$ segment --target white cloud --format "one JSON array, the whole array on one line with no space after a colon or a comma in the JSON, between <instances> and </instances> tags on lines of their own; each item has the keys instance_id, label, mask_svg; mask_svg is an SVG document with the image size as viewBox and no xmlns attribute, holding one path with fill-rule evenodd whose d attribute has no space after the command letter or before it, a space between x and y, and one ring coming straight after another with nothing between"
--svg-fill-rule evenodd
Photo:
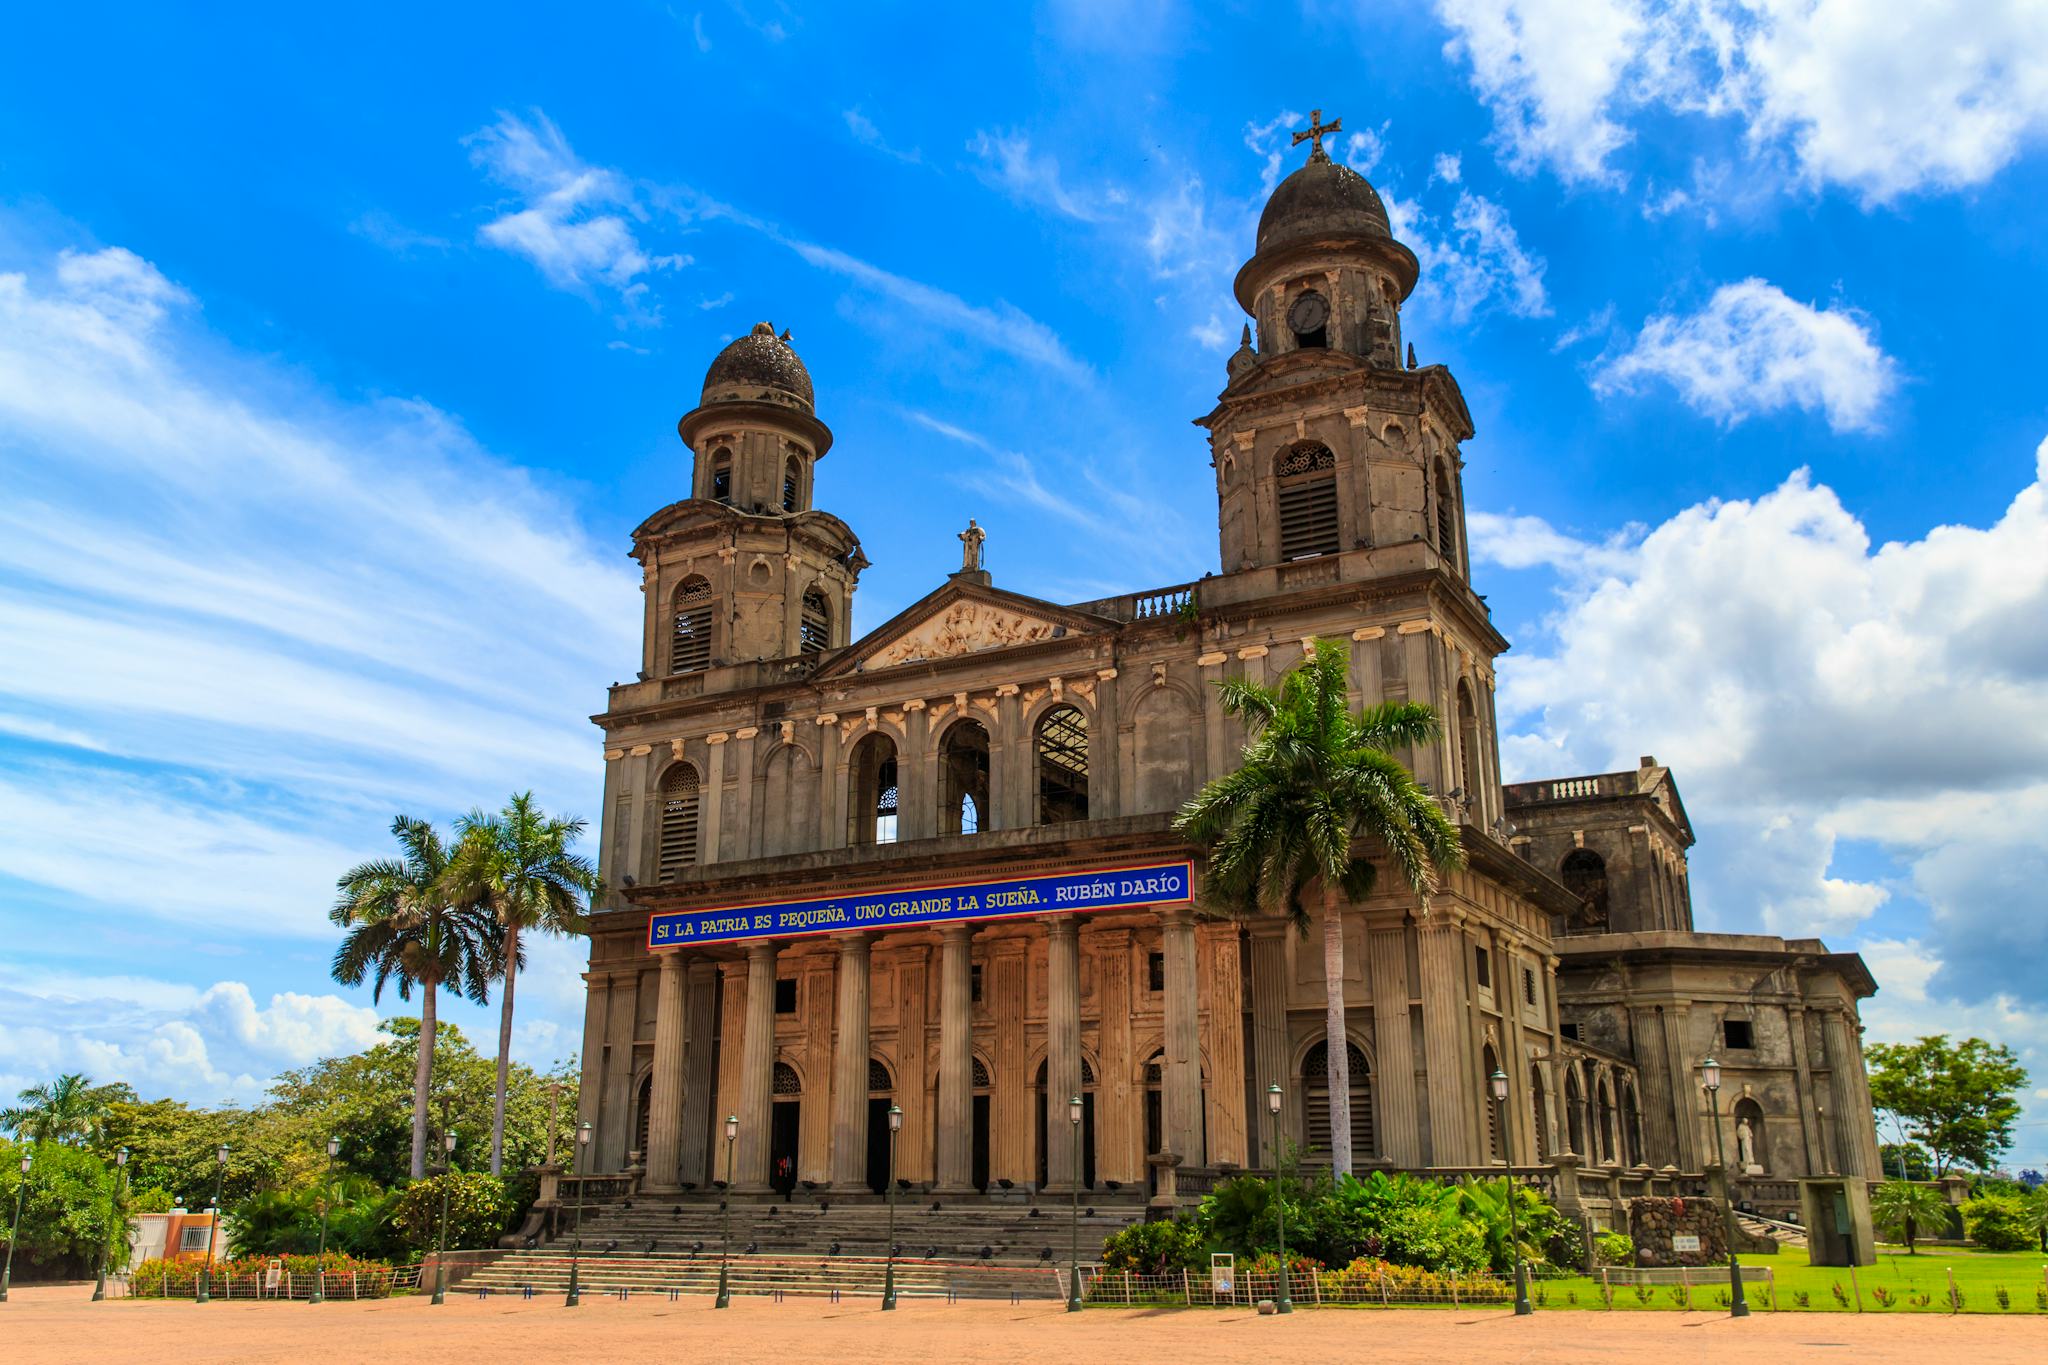
<instances>
[{"instance_id":1,"label":"white cloud","mask_svg":"<svg viewBox=\"0 0 2048 1365\"><path fill-rule=\"evenodd\" d=\"M1459 183L1462 177L1461 159L1458 155L1445 153L1436 155L1433 161L1430 182L1435 183L1454 184Z\"/></svg>"},{"instance_id":2,"label":"white cloud","mask_svg":"<svg viewBox=\"0 0 2048 1365\"><path fill-rule=\"evenodd\" d=\"M1690 507L1616 552L1600 571L1563 579L1561 604L1533 647L1502 660L1503 752L1513 778L1633 768L1636 754L1653 751L1676 772L1703 839L1692 864L1704 923L1843 936L1908 890L1932 908L1924 945L1943 965L1931 989L1966 1004L2004 993L2034 1009L2048 1004L2048 918L2035 912L2048 871L2038 832L2048 817L2048 650L2039 626L2048 614L2048 441L2034 455L2033 479L1990 527L1939 526L1918 539L1873 548L1862 524L1802 471L1762 498ZM1510 534L1479 522L1473 548L1506 563L1515 545L1524 560L1568 561L1579 541L1522 518ZM1875 850L1904 874L1850 875L1835 865L1845 846Z\"/></svg>"},{"instance_id":3,"label":"white cloud","mask_svg":"<svg viewBox=\"0 0 2048 1365\"><path fill-rule=\"evenodd\" d=\"M481 227L479 236L487 243L529 259L556 287L580 292L599 284L617 291L637 316L654 321L659 310L647 311L639 277L653 270L688 264L687 257L648 255L629 220L646 218L629 181L616 171L589 165L578 158L560 131L537 110L530 121L508 113L467 139L473 161L491 177L520 195L524 203Z\"/></svg>"},{"instance_id":4,"label":"white cloud","mask_svg":"<svg viewBox=\"0 0 2048 1365\"><path fill-rule=\"evenodd\" d=\"M1880 426L1881 407L1897 386L1896 364L1878 346L1864 320L1847 308L1822 309L1797 301L1764 280L1753 278L1719 287L1703 309L1688 315L1663 314L1650 318L1626 350L1602 360L1592 380L1597 393L1633 392L1646 378L1669 382L1688 405L1731 426L1751 416L1788 408L1823 412L1834 431L1870 430Z\"/></svg>"},{"instance_id":5,"label":"white cloud","mask_svg":"<svg viewBox=\"0 0 2048 1365\"><path fill-rule=\"evenodd\" d=\"M1062 215L1085 223L1101 222L1116 197L1108 191L1079 192L1063 182L1057 158L1034 149L1028 136L1022 133L978 131L966 146L979 160L975 171L984 181L1023 203L1051 208Z\"/></svg>"},{"instance_id":6,"label":"white cloud","mask_svg":"<svg viewBox=\"0 0 2048 1365\"><path fill-rule=\"evenodd\" d=\"M0 480L10 491L0 516L0 705L17 740L0 769L0 873L59 895L80 931L116 915L127 928L168 920L218 941L269 944L314 932L341 868L385 847L393 808L439 816L532 784L548 806L593 813L596 740L577 719L638 654L636 581L581 536L572 510L481 449L448 416L418 401L347 405L188 330L192 301L141 259L118 249L36 263L47 271L0 274ZM9 927L20 948L30 924Z\"/></svg>"},{"instance_id":7,"label":"white cloud","mask_svg":"<svg viewBox=\"0 0 2048 1365\"><path fill-rule=\"evenodd\" d=\"M922 158L919 149L902 150L890 144L875 124L857 106L843 111L842 116L850 133L858 142L897 160L910 164L921 164Z\"/></svg>"},{"instance_id":8,"label":"white cloud","mask_svg":"<svg viewBox=\"0 0 2048 1365\"><path fill-rule=\"evenodd\" d=\"M1548 316L1550 309L1543 278L1548 263L1523 247L1505 208L1481 196L1461 190L1451 209L1448 232L1422 206L1389 193L1383 194L1395 236L1415 252L1422 268L1421 282L1409 305L1461 327L1482 312L1497 306L1512 315L1527 318Z\"/></svg>"},{"instance_id":9,"label":"white cloud","mask_svg":"<svg viewBox=\"0 0 2048 1365\"><path fill-rule=\"evenodd\" d=\"M2027 0L1673 0L1438 0L1438 12L1454 33L1446 51L1470 64L1472 84L1494 112L1499 142L1509 166L1524 173L1545 164L1565 181L1619 185L1613 154L1634 138L1637 119L1661 115L1735 119L1753 156L1803 185L1846 185L1876 203L1915 192L1975 185L1988 179L2048 130L2048 8Z\"/></svg>"}]
</instances>

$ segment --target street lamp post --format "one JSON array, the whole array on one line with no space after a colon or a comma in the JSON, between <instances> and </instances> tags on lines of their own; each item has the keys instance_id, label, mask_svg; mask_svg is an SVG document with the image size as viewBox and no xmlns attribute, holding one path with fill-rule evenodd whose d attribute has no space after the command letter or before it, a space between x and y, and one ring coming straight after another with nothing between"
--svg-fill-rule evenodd
<instances>
[{"instance_id":1,"label":"street lamp post","mask_svg":"<svg viewBox=\"0 0 2048 1365\"><path fill-rule=\"evenodd\" d=\"M728 1308L730 1303L729 1282L730 1207L734 1168L734 1147L739 1126L736 1115L729 1114L724 1127L728 1150L727 1175L721 1195L721 1256L719 1282L714 1308Z\"/></svg>"},{"instance_id":2,"label":"street lamp post","mask_svg":"<svg viewBox=\"0 0 2048 1365\"><path fill-rule=\"evenodd\" d=\"M574 1222L572 1240L572 1261L565 1306L574 1307L580 1304L579 1272L580 1268L582 1185L581 1178L574 1179L576 1192ZM593 1133L592 1125L587 1121L579 1126L576 1135L577 1146L572 1158L572 1177L579 1177Z\"/></svg>"},{"instance_id":3,"label":"street lamp post","mask_svg":"<svg viewBox=\"0 0 2048 1365\"><path fill-rule=\"evenodd\" d=\"M1736 1250L1736 1229L1731 1186L1727 1179L1718 1105L1721 1077L1719 1063L1710 1056L1701 1065L1702 1086L1709 1093L1717 1162L1722 1168L1725 1217L1731 1289L1731 1317L1749 1316Z\"/></svg>"},{"instance_id":4,"label":"street lamp post","mask_svg":"<svg viewBox=\"0 0 2048 1365\"><path fill-rule=\"evenodd\" d=\"M896 1194L896 1147L903 1116L900 1107L892 1102L887 1114L888 1130L888 1179L886 1193L888 1210L887 1223L887 1258L885 1264L885 1285L881 1307L885 1312L897 1308L894 1267L896 1249L894 1229Z\"/></svg>"},{"instance_id":5,"label":"street lamp post","mask_svg":"<svg viewBox=\"0 0 2048 1365\"><path fill-rule=\"evenodd\" d=\"M309 1303L324 1303L324 1257L330 1204L332 1196L332 1177L333 1165L340 1148L339 1136L330 1136L326 1144L327 1161L320 1205L320 1227L318 1253L316 1259L316 1281Z\"/></svg>"},{"instance_id":6,"label":"street lamp post","mask_svg":"<svg viewBox=\"0 0 2048 1365\"><path fill-rule=\"evenodd\" d=\"M1079 1260L1079 1192L1082 1181L1082 1123L1084 1108L1081 1096L1077 1094L1071 1097L1069 1104L1069 1116L1073 1134L1074 1172L1071 1192L1072 1208L1072 1229L1070 1251L1070 1289L1067 1306L1069 1312L1079 1312L1082 1307Z\"/></svg>"},{"instance_id":7,"label":"street lamp post","mask_svg":"<svg viewBox=\"0 0 2048 1365\"><path fill-rule=\"evenodd\" d=\"M0 1269L0 1302L7 1301L11 1274L11 1264L15 1246L17 1242L27 1181L32 1164L32 1150L25 1149L20 1160L20 1181L17 1187L17 1201L12 1224L4 1269Z\"/></svg>"},{"instance_id":8,"label":"street lamp post","mask_svg":"<svg viewBox=\"0 0 2048 1365\"><path fill-rule=\"evenodd\" d=\"M109 1235L113 1230L113 1224L118 1220L122 1221L122 1235L126 1239L126 1225L120 1214L126 1163L129 1157L129 1150L124 1145L116 1152L116 1183L110 1203ZM95 1288L92 1298L93 1302L104 1301L110 1248L103 1242L100 1252Z\"/></svg>"},{"instance_id":9,"label":"street lamp post","mask_svg":"<svg viewBox=\"0 0 2048 1365\"><path fill-rule=\"evenodd\" d=\"M1279 1268L1276 1312L1292 1313L1289 1270L1285 1238L1285 1220L1280 1155L1280 1118L1283 1102L1283 1091L1277 1083L1271 1083L1266 1092L1268 1112L1273 1121L1273 1197L1279 1232Z\"/></svg>"},{"instance_id":10,"label":"street lamp post","mask_svg":"<svg viewBox=\"0 0 2048 1365\"><path fill-rule=\"evenodd\" d=\"M210 1303L210 1281L215 1243L221 1230L221 1201L224 1188L224 1175L230 1152L229 1146L223 1142L217 1149L217 1170L216 1189L213 1201L205 1263L200 1279L196 1299L198 1303Z\"/></svg>"},{"instance_id":11,"label":"street lamp post","mask_svg":"<svg viewBox=\"0 0 2048 1365\"><path fill-rule=\"evenodd\" d=\"M446 1276L447 1224L450 1178L452 1174L452 1156L457 1140L457 1134L452 1129L443 1136L444 1161L441 1173L441 1194L435 1289L431 1303L439 1306L445 1302Z\"/></svg>"},{"instance_id":12,"label":"street lamp post","mask_svg":"<svg viewBox=\"0 0 2048 1365\"><path fill-rule=\"evenodd\" d=\"M1526 1268L1519 1241L1516 1192L1513 1177L1513 1159L1514 1137L1510 1116L1507 1110L1508 1079L1504 1071L1497 1068L1489 1079L1492 1096L1498 1108L1505 1169L1504 1190L1509 1213L1511 1252L1514 1262L1516 1293L1514 1311L1517 1316L1530 1315L1533 1311L1528 1294Z\"/></svg>"}]
</instances>

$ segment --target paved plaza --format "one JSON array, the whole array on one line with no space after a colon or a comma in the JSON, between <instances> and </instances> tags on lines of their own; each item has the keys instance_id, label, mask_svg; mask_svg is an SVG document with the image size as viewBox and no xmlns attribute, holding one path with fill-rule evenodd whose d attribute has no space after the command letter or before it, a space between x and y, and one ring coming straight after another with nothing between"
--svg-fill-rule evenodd
<instances>
[{"instance_id":1,"label":"paved plaza","mask_svg":"<svg viewBox=\"0 0 2048 1365\"><path fill-rule=\"evenodd\" d=\"M1543 1312L1522 1321L1500 1312L1326 1310L1262 1319L1249 1311L1091 1311L1070 1317L1059 1306L911 1301L885 1315L873 1299L850 1302L740 1300L721 1313L708 1300L591 1300L571 1312L556 1301L455 1298L437 1309L421 1298L310 1306L300 1303L87 1302L89 1286L19 1287L1 1313L8 1361L99 1363L146 1358L194 1361L553 1360L621 1360L665 1354L722 1362L917 1362L1164 1360L1195 1362L1514 1360L1544 1362L1734 1359L1823 1358L1868 1363L1967 1359L1978 1365L2048 1359L2048 1320L1989 1316L1760 1314L1739 1322L1718 1314Z\"/></svg>"}]
</instances>

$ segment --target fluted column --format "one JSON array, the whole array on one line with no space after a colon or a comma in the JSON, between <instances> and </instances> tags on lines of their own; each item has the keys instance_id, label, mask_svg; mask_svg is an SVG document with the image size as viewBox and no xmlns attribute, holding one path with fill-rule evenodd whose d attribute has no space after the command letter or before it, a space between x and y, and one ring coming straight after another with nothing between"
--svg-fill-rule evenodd
<instances>
[{"instance_id":1,"label":"fluted column","mask_svg":"<svg viewBox=\"0 0 2048 1365\"><path fill-rule=\"evenodd\" d=\"M1465 936L1455 916L1440 907L1432 912L1419 931L1421 982L1430 1128L1430 1164L1440 1166L1475 1165L1481 1160L1472 1126L1471 1105L1481 1083L1477 1066L1467 1066L1466 1045L1468 1022L1463 976Z\"/></svg>"},{"instance_id":2,"label":"fluted column","mask_svg":"<svg viewBox=\"0 0 2048 1365\"><path fill-rule=\"evenodd\" d=\"M1405 925L1400 920L1372 925L1369 932L1372 1005L1378 1068L1371 1085L1380 1105L1380 1122L1376 1130L1379 1153L1404 1170L1423 1165L1420 1116L1416 1097Z\"/></svg>"},{"instance_id":3,"label":"fluted column","mask_svg":"<svg viewBox=\"0 0 2048 1365\"><path fill-rule=\"evenodd\" d=\"M867 1188L867 1139L870 978L870 938L862 932L838 939L837 1029L833 1059L831 1180L834 1190L849 1191Z\"/></svg>"},{"instance_id":4,"label":"fluted column","mask_svg":"<svg viewBox=\"0 0 2048 1365\"><path fill-rule=\"evenodd\" d=\"M654 1047L652 1062L645 1180L651 1189L666 1190L676 1188L678 1179L683 1100L683 1072L687 1031L685 992L685 965L679 949L660 953Z\"/></svg>"},{"instance_id":5,"label":"fluted column","mask_svg":"<svg viewBox=\"0 0 2048 1365\"><path fill-rule=\"evenodd\" d=\"M940 1053L936 1166L937 1192L962 1194L972 1190L972 1035L971 946L974 927L969 921L944 924L941 930Z\"/></svg>"},{"instance_id":6,"label":"fluted column","mask_svg":"<svg viewBox=\"0 0 2048 1365\"><path fill-rule=\"evenodd\" d=\"M1201 1086L1195 932L1191 908L1182 907L1162 912L1164 984L1165 1060L1162 1081L1162 1114L1165 1146L1187 1166L1202 1166L1205 1160L1202 1138Z\"/></svg>"},{"instance_id":7,"label":"fluted column","mask_svg":"<svg viewBox=\"0 0 2048 1365\"><path fill-rule=\"evenodd\" d=\"M716 1026L718 967L713 961L697 960L687 966L685 995L687 1027L682 1094L682 1129L679 1147L679 1181L701 1186L708 1179L710 1135L715 1082L713 1071L713 1034Z\"/></svg>"},{"instance_id":8,"label":"fluted column","mask_svg":"<svg viewBox=\"0 0 2048 1365\"><path fill-rule=\"evenodd\" d=\"M747 944L748 964L738 1133L734 1182L739 1190L762 1191L769 1189L773 1069L775 1060L775 991L777 944L764 940Z\"/></svg>"},{"instance_id":9,"label":"fluted column","mask_svg":"<svg viewBox=\"0 0 2048 1365\"><path fill-rule=\"evenodd\" d=\"M1072 914L1046 918L1048 938L1047 999L1047 1071L1044 1139L1047 1153L1047 1189L1066 1192L1074 1185L1076 1134L1068 1112L1069 1099L1081 1092L1080 1006L1078 924Z\"/></svg>"},{"instance_id":10,"label":"fluted column","mask_svg":"<svg viewBox=\"0 0 2048 1365\"><path fill-rule=\"evenodd\" d=\"M1250 1088L1255 1105L1252 1126L1256 1138L1251 1165L1270 1168L1278 1162L1273 1121L1267 1111L1267 1087L1278 1083L1285 1092L1293 1089L1290 1064L1291 1042L1288 1028L1287 1005L1288 986L1284 934L1289 931L1283 922L1255 921L1249 929L1250 941L1254 1076ZM1299 1104L1283 1104L1281 1121L1283 1138L1294 1136L1290 1122Z\"/></svg>"},{"instance_id":11,"label":"fluted column","mask_svg":"<svg viewBox=\"0 0 2048 1365\"><path fill-rule=\"evenodd\" d=\"M1843 1175L1876 1178L1874 1141L1866 1140L1865 1129L1874 1129L1873 1113L1866 1089L1854 1024L1846 1010L1830 1009L1823 1013L1827 1058L1831 1071L1836 1137L1835 1148Z\"/></svg>"}]
</instances>

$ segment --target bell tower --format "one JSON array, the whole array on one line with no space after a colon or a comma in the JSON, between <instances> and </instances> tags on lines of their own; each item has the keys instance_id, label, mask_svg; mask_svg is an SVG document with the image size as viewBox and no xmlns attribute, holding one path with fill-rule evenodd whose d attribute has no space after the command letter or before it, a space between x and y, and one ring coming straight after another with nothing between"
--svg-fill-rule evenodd
<instances>
[{"instance_id":1,"label":"bell tower","mask_svg":"<svg viewBox=\"0 0 2048 1365\"><path fill-rule=\"evenodd\" d=\"M1419 260L1394 236L1384 202L1365 177L1329 157L1322 140L1342 127L1316 113L1294 141L1312 143L1306 162L1278 184L1260 216L1254 253L1237 274L1233 292L1249 319L1214 409L1196 422L1209 430L1217 493L1222 570L1278 594L1315 585L1375 582L1412 604L1398 630L1354 640L1354 649L1413 650L1404 667L1406 696L1435 706L1445 732L1433 751L1415 755L1415 771L1472 823L1489 827L1502 813L1493 698L1493 659L1506 647L1470 586L1460 447L1474 432L1457 383L1443 366L1417 367L1403 336L1401 309L1419 281Z\"/></svg>"},{"instance_id":2,"label":"bell tower","mask_svg":"<svg viewBox=\"0 0 2048 1365\"><path fill-rule=\"evenodd\" d=\"M821 653L848 643L852 593L866 561L856 536L842 520L813 506L814 469L832 445L832 431L815 416L812 380L784 333L764 321L725 347L708 368L698 405L679 420L678 433L692 455L690 496L654 514L635 533L635 554L643 565L646 608L643 677L679 677L730 664Z\"/></svg>"}]
</instances>

